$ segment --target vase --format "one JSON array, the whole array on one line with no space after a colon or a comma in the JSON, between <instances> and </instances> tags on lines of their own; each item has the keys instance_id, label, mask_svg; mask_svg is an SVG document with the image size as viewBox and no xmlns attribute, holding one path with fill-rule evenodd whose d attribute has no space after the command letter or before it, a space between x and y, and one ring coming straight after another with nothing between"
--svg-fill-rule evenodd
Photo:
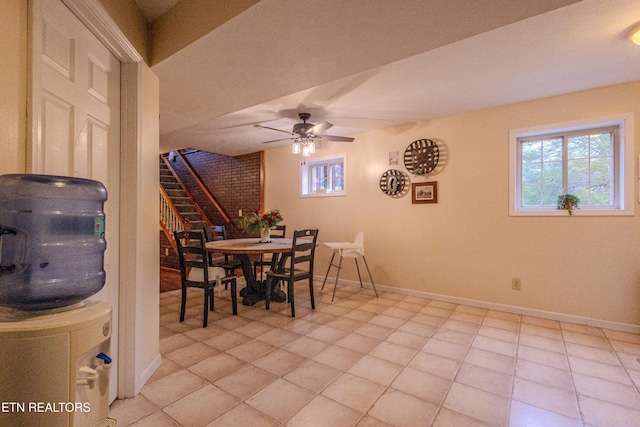
<instances>
[{"instance_id":1,"label":"vase","mask_svg":"<svg viewBox=\"0 0 640 427\"><path fill-rule=\"evenodd\" d=\"M268 228L264 228L260 229L260 242L269 242L270 240L270 228L266 227Z\"/></svg>"}]
</instances>

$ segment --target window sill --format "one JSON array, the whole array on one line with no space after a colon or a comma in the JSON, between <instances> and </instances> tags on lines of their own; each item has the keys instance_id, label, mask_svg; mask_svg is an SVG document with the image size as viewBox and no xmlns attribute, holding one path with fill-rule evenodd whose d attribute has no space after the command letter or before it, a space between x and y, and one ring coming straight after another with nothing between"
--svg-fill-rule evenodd
<instances>
[{"instance_id":1,"label":"window sill","mask_svg":"<svg viewBox=\"0 0 640 427\"><path fill-rule=\"evenodd\" d=\"M305 194L300 194L300 198L309 198L328 197L336 197L345 196L348 194L345 192L327 192L323 193Z\"/></svg>"},{"instance_id":2,"label":"window sill","mask_svg":"<svg viewBox=\"0 0 640 427\"><path fill-rule=\"evenodd\" d=\"M572 215L569 215L567 211L563 210L526 210L510 211L508 216L521 217L567 217L571 216L576 217L600 217L623 216L634 216L634 212L633 209L623 209L615 210L612 209L608 210L574 210Z\"/></svg>"}]
</instances>

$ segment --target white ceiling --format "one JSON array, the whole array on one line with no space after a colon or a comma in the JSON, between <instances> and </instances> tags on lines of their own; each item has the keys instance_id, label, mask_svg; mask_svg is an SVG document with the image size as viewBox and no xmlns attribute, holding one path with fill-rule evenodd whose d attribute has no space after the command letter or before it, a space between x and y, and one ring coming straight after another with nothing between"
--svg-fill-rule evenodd
<instances>
[{"instance_id":1,"label":"white ceiling","mask_svg":"<svg viewBox=\"0 0 640 427\"><path fill-rule=\"evenodd\" d=\"M188 147L229 155L245 154L288 143L260 144L288 135L251 126L258 123L290 132L299 112L310 112L312 124L327 120L335 125L326 133L352 137L361 132L497 106L640 79L640 48L621 37L624 31L640 20L640 0L507 0L322 0L264 0L152 68L160 80L161 152ZM157 0L137 0L144 10Z\"/></svg>"}]
</instances>

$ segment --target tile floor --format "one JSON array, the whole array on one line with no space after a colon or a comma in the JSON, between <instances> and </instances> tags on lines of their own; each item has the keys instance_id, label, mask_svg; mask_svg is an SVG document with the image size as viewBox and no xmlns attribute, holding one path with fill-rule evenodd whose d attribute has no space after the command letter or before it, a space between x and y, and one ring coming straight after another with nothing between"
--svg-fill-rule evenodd
<instances>
[{"instance_id":1,"label":"tile floor","mask_svg":"<svg viewBox=\"0 0 640 427\"><path fill-rule=\"evenodd\" d=\"M296 319L291 318L287 303L272 303L270 312L265 310L263 302L251 307L239 306L239 315L231 316L229 291L216 292L216 311L210 314L208 328L201 328L202 295L199 290L190 290L186 322L179 323L180 290L164 293L160 297L160 347L163 363L136 398L114 401L109 416L118 420L118 426L332 426L554 426L640 426L640 336L608 330L386 292L377 300L371 290L347 286L339 287L335 304L330 304L331 290L316 293L316 311L311 310L304 282L296 286Z\"/></svg>"}]
</instances>

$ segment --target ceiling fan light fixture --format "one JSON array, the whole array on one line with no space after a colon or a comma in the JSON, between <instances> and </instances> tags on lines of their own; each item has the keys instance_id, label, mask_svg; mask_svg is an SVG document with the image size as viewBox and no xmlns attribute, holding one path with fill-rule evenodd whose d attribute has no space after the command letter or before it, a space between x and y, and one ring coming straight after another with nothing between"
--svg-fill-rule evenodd
<instances>
[{"instance_id":1,"label":"ceiling fan light fixture","mask_svg":"<svg viewBox=\"0 0 640 427\"><path fill-rule=\"evenodd\" d=\"M331 123L323 122L315 125L306 121L310 118L310 113L300 113L299 117L303 122L295 124L291 132L254 123L254 127L261 129L265 129L289 134L290 138L285 138L262 142L269 143L281 141L285 139L289 139L293 140L291 149L293 154L301 154L304 156L308 156L316 152L315 138L322 142L322 136L331 141L352 142L354 138L331 135L323 135L325 131L333 126Z\"/></svg>"},{"instance_id":2,"label":"ceiling fan light fixture","mask_svg":"<svg viewBox=\"0 0 640 427\"><path fill-rule=\"evenodd\" d=\"M311 155L311 154L315 152L315 146L312 141L312 139L310 143L308 138L303 138L302 147L302 156L307 157Z\"/></svg>"},{"instance_id":3,"label":"ceiling fan light fixture","mask_svg":"<svg viewBox=\"0 0 640 427\"><path fill-rule=\"evenodd\" d=\"M316 149L313 137L304 136L295 139L292 145L292 154L301 154L306 157L311 155L311 154L315 153Z\"/></svg>"},{"instance_id":4,"label":"ceiling fan light fixture","mask_svg":"<svg viewBox=\"0 0 640 427\"><path fill-rule=\"evenodd\" d=\"M630 28L624 33L624 37L633 43L640 46L640 22Z\"/></svg>"},{"instance_id":5,"label":"ceiling fan light fixture","mask_svg":"<svg viewBox=\"0 0 640 427\"><path fill-rule=\"evenodd\" d=\"M293 142L292 149L292 153L295 154L300 154L301 152L301 145L299 141L297 140Z\"/></svg>"}]
</instances>

